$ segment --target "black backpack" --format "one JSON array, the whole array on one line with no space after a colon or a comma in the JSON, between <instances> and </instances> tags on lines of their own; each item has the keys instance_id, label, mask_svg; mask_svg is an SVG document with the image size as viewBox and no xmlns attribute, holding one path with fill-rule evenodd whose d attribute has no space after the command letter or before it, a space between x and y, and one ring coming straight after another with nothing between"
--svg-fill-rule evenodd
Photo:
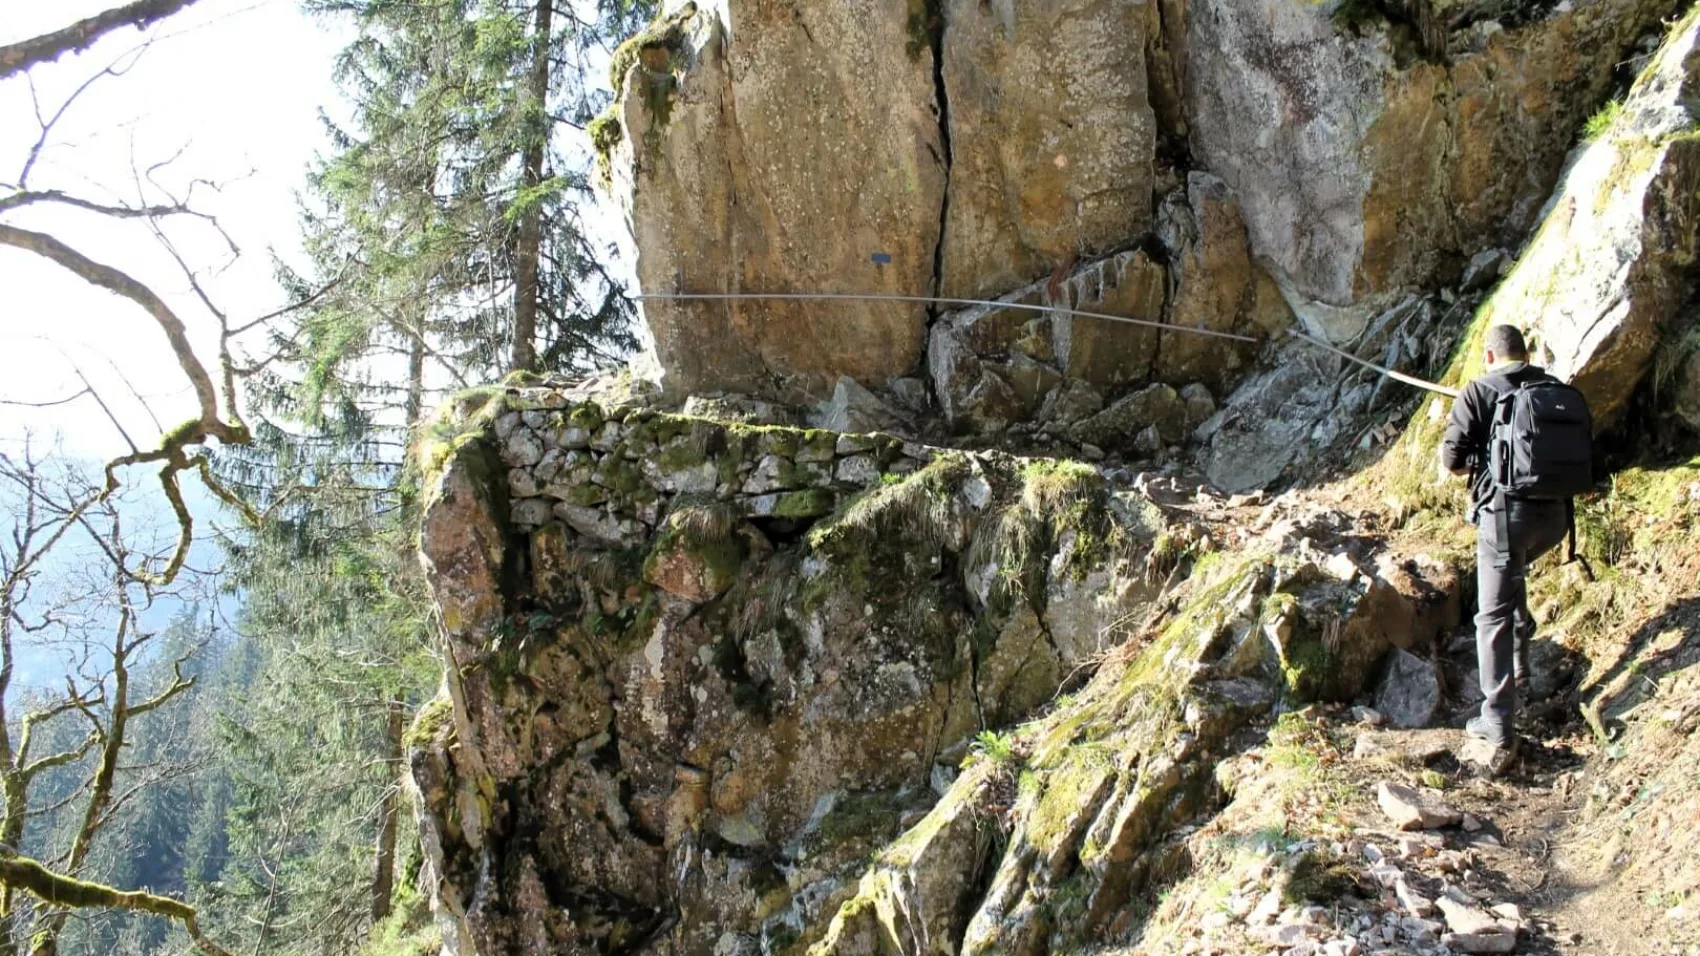
<instances>
[{"instance_id":1,"label":"black backpack","mask_svg":"<svg viewBox=\"0 0 1700 956\"><path fill-rule=\"evenodd\" d=\"M1494 492L1501 542L1507 541L1508 499L1565 501L1569 507L1569 557L1576 558L1573 497L1592 490L1594 462L1591 415L1585 398L1578 389L1549 376L1525 381L1499 396L1495 403L1488 444L1489 474Z\"/></svg>"}]
</instances>

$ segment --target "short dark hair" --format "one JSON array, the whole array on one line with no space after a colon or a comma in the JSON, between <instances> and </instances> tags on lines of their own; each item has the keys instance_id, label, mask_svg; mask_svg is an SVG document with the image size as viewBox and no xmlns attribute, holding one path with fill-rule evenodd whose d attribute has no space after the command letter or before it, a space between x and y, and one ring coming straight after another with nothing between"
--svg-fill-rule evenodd
<instances>
[{"instance_id":1,"label":"short dark hair","mask_svg":"<svg viewBox=\"0 0 1700 956\"><path fill-rule=\"evenodd\" d=\"M1484 345L1485 349L1494 353L1496 357L1503 359L1524 360L1528 358L1527 346L1522 332L1514 326L1502 324L1491 327L1487 332Z\"/></svg>"}]
</instances>

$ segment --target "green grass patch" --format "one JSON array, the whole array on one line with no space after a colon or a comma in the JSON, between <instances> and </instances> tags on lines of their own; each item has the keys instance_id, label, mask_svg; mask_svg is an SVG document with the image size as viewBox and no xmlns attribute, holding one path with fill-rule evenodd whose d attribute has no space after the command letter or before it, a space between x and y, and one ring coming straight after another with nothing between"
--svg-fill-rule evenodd
<instances>
[{"instance_id":1,"label":"green grass patch","mask_svg":"<svg viewBox=\"0 0 1700 956\"><path fill-rule=\"evenodd\" d=\"M1588 118L1583 127L1583 139L1587 142L1595 142L1605 137L1617 123L1624 113L1624 104L1622 99L1612 99Z\"/></svg>"}]
</instances>

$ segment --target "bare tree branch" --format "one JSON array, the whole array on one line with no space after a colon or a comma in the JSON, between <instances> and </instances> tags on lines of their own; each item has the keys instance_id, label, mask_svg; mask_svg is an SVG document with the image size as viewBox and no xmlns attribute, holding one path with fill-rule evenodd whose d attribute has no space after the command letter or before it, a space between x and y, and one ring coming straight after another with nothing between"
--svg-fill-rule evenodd
<instances>
[{"instance_id":1,"label":"bare tree branch","mask_svg":"<svg viewBox=\"0 0 1700 956\"><path fill-rule=\"evenodd\" d=\"M17 407L44 408L69 404L89 394L91 390L86 387L61 399L32 402L20 400L0 398L0 405Z\"/></svg>"},{"instance_id":2,"label":"bare tree branch","mask_svg":"<svg viewBox=\"0 0 1700 956\"><path fill-rule=\"evenodd\" d=\"M207 434L235 444L245 444L248 440L247 429L225 424L219 420L217 394L212 378L195 354L184 323L160 297L145 285L118 269L93 261L51 235L0 224L0 243L37 254L76 274L85 281L131 300L150 314L166 335L184 373L189 378L201 408L201 424Z\"/></svg>"},{"instance_id":3,"label":"bare tree branch","mask_svg":"<svg viewBox=\"0 0 1700 956\"><path fill-rule=\"evenodd\" d=\"M128 72L148 49L148 44L144 43L119 56L103 69L87 78L63 101L50 118L43 118L32 78L25 76L29 80L35 116L39 129L39 134L27 155L15 186L20 191L26 188L30 174L45 148L54 128L74 103L99 80L107 76L118 77Z\"/></svg>"},{"instance_id":4,"label":"bare tree branch","mask_svg":"<svg viewBox=\"0 0 1700 956\"><path fill-rule=\"evenodd\" d=\"M67 53L81 52L108 33L127 27L142 29L193 4L196 0L137 0L131 3L110 9L51 32L0 47L0 80L42 63L50 62Z\"/></svg>"},{"instance_id":5,"label":"bare tree branch","mask_svg":"<svg viewBox=\"0 0 1700 956\"><path fill-rule=\"evenodd\" d=\"M198 212L181 203L138 206L106 204L80 198L56 189L21 191L0 199L0 213L25 206L41 203L58 204L117 218L157 218L180 215L187 215L210 220L211 216Z\"/></svg>"}]
</instances>

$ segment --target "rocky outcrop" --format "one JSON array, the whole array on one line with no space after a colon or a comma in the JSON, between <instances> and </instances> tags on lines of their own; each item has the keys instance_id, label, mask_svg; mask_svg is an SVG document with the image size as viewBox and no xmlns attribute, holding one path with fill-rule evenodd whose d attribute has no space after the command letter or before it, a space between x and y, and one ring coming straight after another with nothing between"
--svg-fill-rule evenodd
<instances>
[{"instance_id":1,"label":"rocky outcrop","mask_svg":"<svg viewBox=\"0 0 1700 956\"><path fill-rule=\"evenodd\" d=\"M1210 761L1277 707L1362 693L1389 648L1419 648L1457 612L1450 571L1423 558L1403 560L1353 532L1350 516L1275 502L1255 523L1198 491L1144 475L1131 489L1087 464L925 448L891 438L676 416L558 382L485 390L458 401L431 427L423 458L431 470L420 546L445 633L445 688L408 737L429 886L449 953L732 952L1010 951L1042 939L1057 947L1109 939L1171 864L1169 829L1216 805ZM1098 675L1066 704L1014 738L983 731L1017 722L1095 668ZM1001 813L1012 829L1005 840L986 829Z\"/></svg>"},{"instance_id":2,"label":"rocky outcrop","mask_svg":"<svg viewBox=\"0 0 1700 956\"><path fill-rule=\"evenodd\" d=\"M1042 719L1022 728L1004 748L985 747L927 817L880 853L859 883L857 892L818 933L812 954L1067 953L1107 942L1129 942L1154 893L1189 867L1184 835L1225 801L1212 772L1226 755L1263 735L1252 731L1280 701L1288 708L1308 700L1348 698L1361 688L1383 650L1412 636L1395 623L1413 618L1384 612L1415 600L1386 580L1353 573L1345 579L1305 560L1253 551L1196 571L1168 617L1107 663L1090 685ZM1429 564L1422 571L1441 583L1455 580L1448 570ZM986 827L1001 830L1001 839L987 840Z\"/></svg>"},{"instance_id":3,"label":"rocky outcrop","mask_svg":"<svg viewBox=\"0 0 1700 956\"><path fill-rule=\"evenodd\" d=\"M1322 473L1397 436L1388 380L1339 354L1276 335L1294 318L1357 359L1432 377L1504 265L1477 244L1512 244L1571 122L1657 4L1612 0L1533 8L1502 32L1474 13L1450 24L1343 24L1343 8L1282 1L1061 5L1045 15L1009 2L904 6L728 1L673 11L626 56L622 158L647 276L726 289L800 287L863 243L882 242L847 281L968 282L999 264L1028 263L1011 301L936 317L902 306L836 326L830 310L690 306L650 315L672 375L750 394L696 398L681 415L558 380L472 392L427 431L422 551L445 636L445 687L409 736L428 886L452 956L597 952L707 954L1058 952L1129 942L1156 892L1194 863L1185 831L1224 805L1219 767L1256 762L1279 716L1312 701L1376 702L1397 725L1432 723L1445 687L1428 645L1460 619L1458 578L1430 539L1408 549L1382 537L1410 512L1445 406L1428 404L1389 461L1388 514L1219 495L1169 474L935 447L865 430L921 421L933 408L911 373L924 356L937 410L957 429L1067 439L1086 453L1160 454L1194 441L1211 484L1232 493ZM1553 234L1601 259L1596 276L1535 327L1609 413L1612 393L1632 388L1691 281L1694 181L1687 116L1696 24L1681 23L1607 136L1579 154L1539 236L1475 324L1532 309ZM1093 131L1033 132L1022 112L1077 92L1059 77L1020 91L1015 76L1046 54L1105 83L1125 124ZM1388 244L1396 207L1408 209L1408 249ZM795 428L804 399L837 430ZM955 244L950 224L978 221L984 240ZM1596 202L1588 236L1564 203ZM1182 325L1256 341L1183 339ZM1011 201L1026 179L1047 184L1035 203ZM863 80L894 75L887 104ZM990 263L950 273L953 253ZM774 76L807 58L790 89ZM1105 239L1122 216L1139 235ZM971 98L957 127L951 89Z\"/></svg>"},{"instance_id":4,"label":"rocky outcrop","mask_svg":"<svg viewBox=\"0 0 1700 956\"><path fill-rule=\"evenodd\" d=\"M1614 422L1650 367L1652 355L1697 288L1696 256L1700 251L1700 48L1700 18L1691 13L1673 32L1621 104L1602 116L1603 127L1594 141L1579 148L1534 240L1488 306L1488 320L1524 326L1548 357L1552 371L1573 381L1588 397L1599 428Z\"/></svg>"},{"instance_id":5,"label":"rocky outcrop","mask_svg":"<svg viewBox=\"0 0 1700 956\"><path fill-rule=\"evenodd\" d=\"M434 896L450 951L461 956L645 949L707 954L748 935L830 916L863 859L935 800L929 781L959 761L977 730L1016 719L1048 700L1079 666L1121 642L1193 535L1186 515L1111 486L1087 465L932 450L885 437L720 422L603 404L572 386L492 389L468 400L433 427L433 477L420 542L446 636L445 696L416 727L411 757Z\"/></svg>"},{"instance_id":6,"label":"rocky outcrop","mask_svg":"<svg viewBox=\"0 0 1700 956\"><path fill-rule=\"evenodd\" d=\"M1149 88L1149 49L1165 44L1157 0L1064 0L1047 3L949 0L943 4L942 82L949 109L950 174L941 253L941 295L979 298L1003 294L1076 259L1098 258L1125 246L1152 225L1158 126Z\"/></svg>"}]
</instances>

